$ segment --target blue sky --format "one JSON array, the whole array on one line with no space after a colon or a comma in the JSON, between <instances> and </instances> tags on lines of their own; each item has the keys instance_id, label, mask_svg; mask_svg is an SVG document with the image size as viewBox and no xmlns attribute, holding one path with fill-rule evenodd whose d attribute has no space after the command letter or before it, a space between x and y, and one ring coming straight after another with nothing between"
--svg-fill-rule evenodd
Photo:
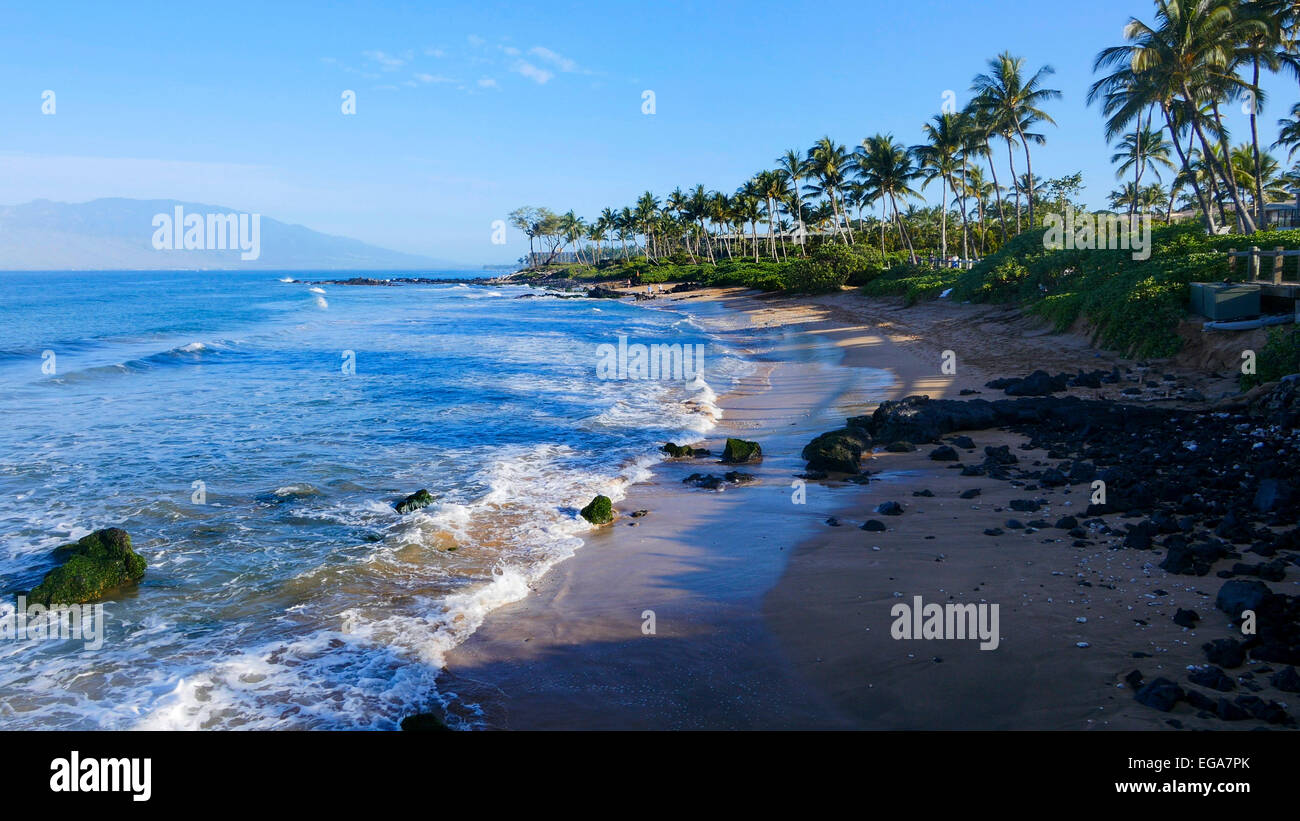
<instances>
[{"instance_id":1,"label":"blue sky","mask_svg":"<svg viewBox=\"0 0 1300 821\"><path fill-rule=\"evenodd\" d=\"M1035 152L1035 172L1044 178L1083 170L1088 204L1100 207L1115 184L1098 112L1084 103L1094 55L1119 41L1129 16L1150 20L1152 5L1144 0L1094 0L1088 4L1023 0L776 3L479 2L468 3L279 3L131 4L129 12L108 3L0 5L0 205L44 198L75 202L105 196L174 198L229 206L394 248L477 265L511 261L526 250L526 240L511 231L506 246L491 245L491 223L519 204L542 205L591 217L602 207L627 204L647 188L662 196L676 186L731 190L787 148L805 148L823 134L852 146L879 130L918 143L921 124L938 111L948 89L964 104L972 78L991 56L1005 49L1057 70L1051 84L1066 95L1048 108L1058 122ZM1274 77L1261 124L1265 144L1297 96L1295 81ZM1248 135L1247 118L1231 106L1228 121L1238 142ZM357 92L357 114L340 113L344 89ZM56 92L56 114L41 114L41 93ZM655 91L656 113L642 114L642 91Z\"/></svg>"}]
</instances>

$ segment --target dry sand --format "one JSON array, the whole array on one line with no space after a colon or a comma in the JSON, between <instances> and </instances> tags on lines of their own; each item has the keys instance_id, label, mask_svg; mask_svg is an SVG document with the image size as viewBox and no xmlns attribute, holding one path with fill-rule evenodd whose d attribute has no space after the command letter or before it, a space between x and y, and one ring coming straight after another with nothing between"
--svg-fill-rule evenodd
<instances>
[{"instance_id":1,"label":"dry sand","mask_svg":"<svg viewBox=\"0 0 1300 821\"><path fill-rule=\"evenodd\" d=\"M1103 539L1079 549L1061 529L1008 530L1007 519L1053 521L1087 507L1086 487L1028 491L985 477L966 477L927 457L928 445L912 453L877 452L866 466L878 477L869 484L807 481L802 505L792 484L804 467L798 451L813 437L888 399L913 394L955 398L963 388L1000 396L982 385L994 377L1132 365L1090 348L1083 336L1050 334L1012 310L935 302L907 308L893 300L866 300L854 293L797 299L731 289L710 289L656 299L653 306L688 312L762 363L757 373L719 401L726 414L705 445L718 453L727 435L759 440L765 449L756 484L714 492L688 488L679 481L690 472L724 472L715 460L669 460L618 504L620 520L592 534L578 554L552 571L527 599L492 612L476 634L449 655L443 692L453 692L452 715L480 704L483 725L499 728L743 728L1024 729L1163 728L1172 716L1188 727L1223 727L1185 711L1163 714L1135 703L1122 677L1137 667L1149 679L1204 661L1199 644L1230 633L1212 605L1218 579L1167 575L1149 551L1110 550ZM1000 611L1000 647L985 651L974 640L893 640L891 607L919 595L927 602L997 603ZM1231 388L1228 378L1156 363L1211 398ZM1025 440L1013 433L971 432L977 446L1008 444L1024 463L1046 455L1018 449ZM1011 498L1049 497L1048 508L1028 515L1006 509ZM1187 630L1170 621L1177 607L1192 608L1205 618L1199 629ZM904 515L885 517L872 512L884 500L903 503ZM941 373L943 351L956 354L956 374ZM1119 385L1077 394L1115 399ZM885 533L858 529L867 518L886 522ZM643 632L648 610L654 612L654 634ZM958 498L969 488L980 488L977 499ZM1292 580L1273 589L1296 593Z\"/></svg>"}]
</instances>

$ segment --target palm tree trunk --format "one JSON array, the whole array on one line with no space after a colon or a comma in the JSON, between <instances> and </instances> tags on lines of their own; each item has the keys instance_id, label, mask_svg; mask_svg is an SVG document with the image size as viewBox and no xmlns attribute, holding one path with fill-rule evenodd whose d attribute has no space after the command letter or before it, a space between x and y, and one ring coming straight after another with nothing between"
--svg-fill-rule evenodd
<instances>
[{"instance_id":1,"label":"palm tree trunk","mask_svg":"<svg viewBox=\"0 0 1300 821\"><path fill-rule=\"evenodd\" d=\"M1001 195L1001 188L997 177L995 163L990 149L987 156L989 161L990 170L993 178L995 194L998 206L1000 230L1003 244L1007 241L1006 223L1003 203Z\"/></svg>"},{"instance_id":2,"label":"palm tree trunk","mask_svg":"<svg viewBox=\"0 0 1300 821\"><path fill-rule=\"evenodd\" d=\"M909 252L909 257L912 264L917 266L918 260L912 242L904 227L895 198L892 193L889 196L897 224L902 238L905 242Z\"/></svg>"},{"instance_id":3,"label":"palm tree trunk","mask_svg":"<svg viewBox=\"0 0 1300 821\"><path fill-rule=\"evenodd\" d=\"M968 215L966 207L967 179L966 180L967 166L965 158L963 155L962 174L962 182L959 200L962 218L962 260L969 259L970 255L969 250L969 240ZM956 190L956 185L954 181L954 190Z\"/></svg>"},{"instance_id":4,"label":"palm tree trunk","mask_svg":"<svg viewBox=\"0 0 1300 821\"><path fill-rule=\"evenodd\" d=\"M1008 135L1006 139L1008 150L1011 179L1015 193L1016 211L1016 234L1018 235L1022 232L1021 210L1021 192L1019 183L1016 176L1014 165L1014 153L1012 145L1012 141Z\"/></svg>"},{"instance_id":5,"label":"palm tree trunk","mask_svg":"<svg viewBox=\"0 0 1300 821\"><path fill-rule=\"evenodd\" d=\"M1217 230L1211 209L1202 192L1195 174L1191 169L1189 161L1179 142L1171 113L1167 105L1162 105L1162 111L1171 134L1171 140L1178 155L1184 172L1190 180L1196 198L1205 216L1210 234L1216 234Z\"/></svg>"},{"instance_id":6,"label":"palm tree trunk","mask_svg":"<svg viewBox=\"0 0 1300 821\"><path fill-rule=\"evenodd\" d=\"M941 203L941 254L946 260L947 254L946 220L947 216L947 202L946 198L948 182L946 174L941 175L941 192L942 196Z\"/></svg>"},{"instance_id":7,"label":"palm tree trunk","mask_svg":"<svg viewBox=\"0 0 1300 821\"><path fill-rule=\"evenodd\" d=\"M1028 141L1017 123L1017 132L1025 149L1026 160L1028 188L1026 192L1028 201L1028 222L1031 229L1035 226L1034 216L1034 183L1032 171L1032 166L1030 150Z\"/></svg>"},{"instance_id":8,"label":"palm tree trunk","mask_svg":"<svg viewBox=\"0 0 1300 821\"><path fill-rule=\"evenodd\" d=\"M1256 211L1255 221L1257 228L1264 227L1264 202L1262 188L1262 165L1257 132L1257 104L1254 96L1251 96L1251 104L1250 121L1254 167L1254 195ZM1260 70L1260 65L1258 55L1253 60L1253 85L1258 89Z\"/></svg>"},{"instance_id":9,"label":"palm tree trunk","mask_svg":"<svg viewBox=\"0 0 1300 821\"><path fill-rule=\"evenodd\" d=\"M1208 141L1197 117L1193 115L1190 119L1194 130L1205 151L1205 160L1209 163L1213 173L1217 174L1223 180L1234 203L1238 228L1244 233L1254 233L1254 224L1249 214L1244 212L1234 175L1225 170L1218 157L1210 150ZM1212 108L1220 134L1220 147L1224 154L1224 160L1230 162L1230 152L1226 144L1226 136L1223 130L1217 102L1213 103ZM1195 99L1184 84L1183 92L1186 100Z\"/></svg>"},{"instance_id":10,"label":"palm tree trunk","mask_svg":"<svg viewBox=\"0 0 1300 821\"><path fill-rule=\"evenodd\" d=\"M885 250L885 228L887 220L886 204L886 200L883 196L881 199L882 205L882 214L880 224L880 232L881 236L880 241L882 257L882 266L887 265L887 260Z\"/></svg>"}]
</instances>

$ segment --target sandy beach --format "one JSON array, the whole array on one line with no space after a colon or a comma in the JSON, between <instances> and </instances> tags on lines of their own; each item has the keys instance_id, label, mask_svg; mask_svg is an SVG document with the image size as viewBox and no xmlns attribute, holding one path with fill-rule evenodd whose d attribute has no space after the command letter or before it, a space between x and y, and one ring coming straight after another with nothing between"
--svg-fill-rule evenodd
<instances>
[{"instance_id":1,"label":"sandy beach","mask_svg":"<svg viewBox=\"0 0 1300 821\"><path fill-rule=\"evenodd\" d=\"M730 289L709 289L660 297L650 307L688 313L759 362L759 370L719 401L725 415L704 444L718 454L728 435L759 441L764 461L742 467L758 481L715 493L682 484L689 473L726 471L715 458L667 460L617 504L619 519L592 534L576 556L553 569L526 599L493 611L475 634L449 655L441 689L450 715L498 729L1128 729L1223 727L1188 710L1166 714L1137 703L1125 677L1138 668L1147 680L1204 662L1201 643L1231 635L1231 626L1213 607L1218 578L1168 575L1151 552L1112 549L1104 537L1079 548L1063 530L1046 525L1088 507L1087 485L1052 489L1042 510L1016 514L1009 501L1027 495L1019 483L961 475L952 462L931 461L925 444L910 452L877 451L862 465L872 473L870 484L797 478L806 470L799 452L811 439L888 400L910 395L999 397L985 382L1042 369L1048 372L1131 368L1212 399L1232 389L1224 355L1207 342L1190 345L1178 362L1133 363L1090 347L1082 333L1053 334L1010 308L932 303L905 308L896 300L867 300L855 293L796 298ZM927 602L994 603L1000 607L1000 644L993 651L964 640L897 640L891 637L891 607L918 596ZM1048 459L1046 452L1022 449L1025 436L989 429L970 433L976 447L1007 445L1024 463ZM1120 384L1069 391L1085 398L1119 399ZM1195 609L1205 620L1190 630L1171 621L1178 608ZM1265 699L1287 700L1261 674L1250 689ZM893 500L904 508L900 516L879 516L876 506ZM1290 578L1270 586L1278 593L1300 593ZM945 350L956 354L956 373L941 370ZM884 532L860 529L870 519L884 521ZM1264 724L1251 718L1231 725L1242 729ZM1013 516L1031 525L1007 529ZM483 715L461 715L473 703Z\"/></svg>"}]
</instances>

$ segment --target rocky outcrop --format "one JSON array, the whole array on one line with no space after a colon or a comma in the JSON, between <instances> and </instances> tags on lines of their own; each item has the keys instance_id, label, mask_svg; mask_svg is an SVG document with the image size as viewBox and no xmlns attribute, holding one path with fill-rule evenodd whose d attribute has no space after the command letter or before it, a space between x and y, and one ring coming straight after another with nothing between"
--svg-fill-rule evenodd
<instances>
[{"instance_id":1,"label":"rocky outcrop","mask_svg":"<svg viewBox=\"0 0 1300 821\"><path fill-rule=\"evenodd\" d=\"M64 563L46 574L42 582L27 594L28 601L45 605L56 604L77 604L95 601L115 590L138 582L146 571L146 560L132 549L130 535L120 528L109 528L96 531L74 543L61 546L53 551L53 556Z\"/></svg>"}]
</instances>

